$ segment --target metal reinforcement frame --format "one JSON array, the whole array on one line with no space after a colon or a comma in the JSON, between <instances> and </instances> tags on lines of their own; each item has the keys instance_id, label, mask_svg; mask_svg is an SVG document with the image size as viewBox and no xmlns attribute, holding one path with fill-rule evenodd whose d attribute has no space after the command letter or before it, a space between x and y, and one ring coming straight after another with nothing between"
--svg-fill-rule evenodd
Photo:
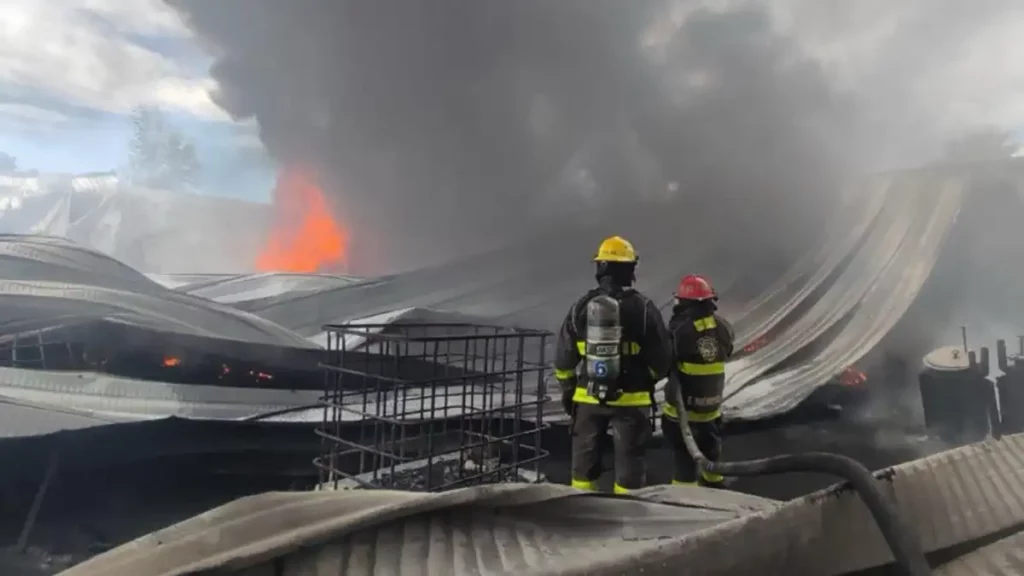
<instances>
[{"instance_id":1,"label":"metal reinforcement frame","mask_svg":"<svg viewBox=\"0 0 1024 576\"><path fill-rule=\"evenodd\" d=\"M464 323L328 324L326 360L321 364L325 374L323 425L317 431L322 443L321 456L314 461L319 471L319 489L373 488L432 491L499 482L535 482L542 479L538 464L547 454L541 444L544 404L547 400L545 384L545 350L551 332Z\"/></svg>"}]
</instances>

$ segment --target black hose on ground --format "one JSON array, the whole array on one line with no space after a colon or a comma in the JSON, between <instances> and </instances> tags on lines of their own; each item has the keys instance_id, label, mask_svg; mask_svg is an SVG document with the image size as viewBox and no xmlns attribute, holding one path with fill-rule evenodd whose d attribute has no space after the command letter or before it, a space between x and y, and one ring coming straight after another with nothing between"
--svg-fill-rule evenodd
<instances>
[{"instance_id":1,"label":"black hose on ground","mask_svg":"<svg viewBox=\"0 0 1024 576\"><path fill-rule=\"evenodd\" d=\"M679 423L686 449L702 470L724 476L754 476L798 472L826 473L845 479L860 496L877 524L897 563L907 576L930 576L932 571L915 531L900 515L895 506L879 488L872 473L856 460L840 455L828 453L812 453L784 455L755 460L728 462L712 462L702 454L690 429L679 386L666 386L666 392L670 389L674 391L672 402L676 406L679 417Z\"/></svg>"}]
</instances>

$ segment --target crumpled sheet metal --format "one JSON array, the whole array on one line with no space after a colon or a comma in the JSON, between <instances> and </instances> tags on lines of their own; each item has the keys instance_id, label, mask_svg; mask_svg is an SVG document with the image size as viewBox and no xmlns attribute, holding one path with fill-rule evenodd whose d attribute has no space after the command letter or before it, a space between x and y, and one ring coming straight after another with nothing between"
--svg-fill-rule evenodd
<instances>
[{"instance_id":1,"label":"crumpled sheet metal","mask_svg":"<svg viewBox=\"0 0 1024 576\"><path fill-rule=\"evenodd\" d=\"M130 379L95 373L59 372L0 367L0 399L13 404L23 403L52 411L64 410L77 412L96 420L96 425L101 425L106 421L135 421L171 417L198 419L238 420L294 408L319 404L322 393L316 390L284 390L265 388L243 388L180 384ZM297 421L301 415L308 421L319 422L323 416L323 409L311 409L305 412L284 414L263 421ZM55 432L63 428L61 419L54 419L55 428L41 433ZM11 428L8 435L27 436L22 434ZM32 430L44 430L37 425Z\"/></svg>"},{"instance_id":2,"label":"crumpled sheet metal","mask_svg":"<svg viewBox=\"0 0 1024 576\"><path fill-rule=\"evenodd\" d=\"M829 234L819 251L810 251L770 288L731 317L736 331L736 342L742 347L777 326L829 278L865 235L876 221L888 198L888 194L895 179L891 176L881 176L869 181L863 188L853 186L843 195L843 201L837 208L837 212L827 229ZM745 379L732 376L733 386L740 386L754 377L749 371L744 371Z\"/></svg>"},{"instance_id":3,"label":"crumpled sheet metal","mask_svg":"<svg viewBox=\"0 0 1024 576\"><path fill-rule=\"evenodd\" d=\"M0 332L15 319L19 330L29 330L33 321L39 330L57 325L63 322L82 322L90 319L123 322L154 330L295 348L315 349L315 345L297 334L256 315L201 298L169 290L129 267L109 257L64 239L41 236L0 235L0 319Z\"/></svg>"},{"instance_id":4,"label":"crumpled sheet metal","mask_svg":"<svg viewBox=\"0 0 1024 576\"><path fill-rule=\"evenodd\" d=\"M504 486L475 488L437 495L370 491L342 493L270 494L243 499L137 540L64 572L68 576L163 576L228 572L245 576L382 575L386 574L463 576L489 574L573 575L662 574L722 575L791 574L831 576L886 565L893 559L866 507L854 492L832 488L779 505L751 497L694 488L659 488L660 492L706 501L701 510L684 501L681 506L660 506L637 500L579 494L564 486ZM941 453L899 466L879 480L919 535L926 551L937 551L980 541L1024 526L1024 434Z\"/></svg>"},{"instance_id":5,"label":"crumpled sheet metal","mask_svg":"<svg viewBox=\"0 0 1024 576\"><path fill-rule=\"evenodd\" d=\"M137 380L90 372L59 372L0 367L0 437L25 437L120 422L142 421L172 417L196 420L256 420L272 423L321 423L324 416L320 390L294 390L267 388L244 388L172 383L149 380ZM394 402L400 402L407 411L417 412L424 405L439 418L452 418L491 407L533 401L533 396L493 387L474 386L471 393L466 386L451 385L447 397L430 396L437 391L424 387L409 387L364 404L353 398L354 410L342 412L341 419L356 422L366 413L390 414ZM462 395L468 395L473 401L465 402ZM3 421L4 414L11 415L11 420Z\"/></svg>"},{"instance_id":6,"label":"crumpled sheet metal","mask_svg":"<svg viewBox=\"0 0 1024 576\"><path fill-rule=\"evenodd\" d=\"M886 258L882 256L895 250L903 236L914 209L906 195L892 194L887 186L866 201L865 217L834 245L828 247L829 251L804 291L774 311L775 324L779 323L832 274L844 259L854 256L827 290L807 312L789 322L784 331L776 336L768 345L747 356L728 363L725 393L727 399L771 368L815 340L853 309L869 288L873 279L884 269ZM858 241L863 242L854 253Z\"/></svg>"},{"instance_id":7,"label":"crumpled sheet metal","mask_svg":"<svg viewBox=\"0 0 1024 576\"><path fill-rule=\"evenodd\" d=\"M352 285L366 280L360 278L328 274L268 273L252 273L254 274L160 275L146 275L151 279L169 288L217 302L239 306L245 303L256 301L266 301L286 294L291 297L308 296L317 292Z\"/></svg>"},{"instance_id":8,"label":"crumpled sheet metal","mask_svg":"<svg viewBox=\"0 0 1024 576\"><path fill-rule=\"evenodd\" d=\"M634 499L585 494L569 487L546 484L498 484L435 494L389 491L352 491L267 494L244 498L122 546L62 573L68 576L167 576L212 570L261 575L261 564L280 556L287 556L285 574L462 575L466 574L531 573L537 569L556 569L565 554L580 554L594 559L613 556L618 548L703 528L778 505L774 501L742 494L687 487L654 487L638 492Z\"/></svg>"},{"instance_id":9,"label":"crumpled sheet metal","mask_svg":"<svg viewBox=\"0 0 1024 576\"><path fill-rule=\"evenodd\" d=\"M0 397L0 439L9 438L20 438L30 436L40 436L66 430L77 430L119 423L125 420L114 417L104 416L78 411L63 407L37 405L18 400Z\"/></svg>"},{"instance_id":10,"label":"crumpled sheet metal","mask_svg":"<svg viewBox=\"0 0 1024 576\"><path fill-rule=\"evenodd\" d=\"M817 354L807 361L759 380L738 390L727 387L726 413L731 420L760 419L781 414L795 407L819 386L844 367L854 363L869 352L893 327L907 310L929 277L961 205L966 185L966 180L953 178L937 183L934 179L923 178L895 195L904 209L892 207L889 211L908 223L891 227L877 246L869 241L866 263L855 258L844 272L854 274L857 278L842 278L836 283L856 288L856 297L845 296L836 304L825 295L806 316L819 324L831 314L830 327L843 320L846 313L853 312L851 317ZM816 331L805 327L799 321L786 331L804 339ZM929 212L920 208L928 203L933 207ZM817 310L823 305L831 305L831 310Z\"/></svg>"}]
</instances>

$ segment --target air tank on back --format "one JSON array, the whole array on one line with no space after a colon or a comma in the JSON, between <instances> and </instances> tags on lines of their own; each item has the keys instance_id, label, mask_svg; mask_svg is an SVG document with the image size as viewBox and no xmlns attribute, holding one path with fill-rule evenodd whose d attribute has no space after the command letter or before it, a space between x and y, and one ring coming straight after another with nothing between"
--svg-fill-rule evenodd
<instances>
[{"instance_id":1,"label":"air tank on back","mask_svg":"<svg viewBox=\"0 0 1024 576\"><path fill-rule=\"evenodd\" d=\"M622 333L619 304L617 300L609 296L600 295L591 299L587 305L586 352L586 367L588 378L588 392L593 396L600 399L610 399L608 395L614 395L617 382L621 371L621 345Z\"/></svg>"},{"instance_id":2,"label":"air tank on back","mask_svg":"<svg viewBox=\"0 0 1024 576\"><path fill-rule=\"evenodd\" d=\"M924 357L924 369L918 375L925 424L929 434L950 443L960 444L977 442L986 438L991 428L990 424L992 409L995 403L995 394L992 384L987 378L989 370L989 354L987 348L980 348L980 361L965 347L949 346L934 350Z\"/></svg>"},{"instance_id":3,"label":"air tank on back","mask_svg":"<svg viewBox=\"0 0 1024 576\"><path fill-rule=\"evenodd\" d=\"M1000 435L1024 432L1024 336L1018 338L1018 352L1014 355L1007 355L1006 342L1002 340L997 340L997 366L1004 373L995 380L998 393L1000 413L1000 419L998 429Z\"/></svg>"}]
</instances>

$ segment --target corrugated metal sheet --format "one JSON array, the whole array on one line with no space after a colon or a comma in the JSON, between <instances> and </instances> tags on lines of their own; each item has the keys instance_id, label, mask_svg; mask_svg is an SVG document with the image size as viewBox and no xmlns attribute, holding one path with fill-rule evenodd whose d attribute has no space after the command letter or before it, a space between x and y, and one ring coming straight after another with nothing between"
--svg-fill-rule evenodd
<instances>
[{"instance_id":1,"label":"corrugated metal sheet","mask_svg":"<svg viewBox=\"0 0 1024 576\"><path fill-rule=\"evenodd\" d=\"M715 574L719 575L776 574L837 575L885 565L893 559L868 511L854 492L834 488L780 505L725 492L692 488L661 488L671 504L655 504L651 496L633 499L586 496L563 486L498 485L432 495L386 491L290 494L274 493L242 499L129 543L64 572L68 576L110 575L159 576L220 572L255 576L273 568L276 574L433 575L529 574L533 575L676 574ZM917 530L925 551L947 550L1008 531L1019 531L1024 523L1024 437L1016 436L940 454L896 467L882 482L904 515ZM1013 561L1015 555L1006 543L970 560L973 566ZM1011 574L1016 572L954 571L949 574Z\"/></svg>"},{"instance_id":2,"label":"corrugated metal sheet","mask_svg":"<svg viewBox=\"0 0 1024 576\"><path fill-rule=\"evenodd\" d=\"M214 274L160 275L152 274L148 276L152 279L175 290L222 303L244 307L243 304L258 301L268 301L282 297L292 298L313 296L317 292L349 286L366 281L359 277L325 274L267 273L236 275Z\"/></svg>"},{"instance_id":3,"label":"corrugated metal sheet","mask_svg":"<svg viewBox=\"0 0 1024 576\"><path fill-rule=\"evenodd\" d=\"M343 540L359 549L351 555L335 547L329 558L318 557L324 573L314 568L317 558L309 556L292 565L292 571L302 565L313 574L464 574L501 573L503 568L531 574L529 568L554 563L589 542L589 555L602 556L610 552L603 546L626 537L640 541L688 533L755 511L774 508L774 501L739 494L698 489L657 487L645 490L634 500L582 496L572 488L553 485L497 485L438 494L373 491L314 492L303 494L267 494L237 501L204 515L207 530L200 536L194 519L170 528L162 534L145 537L64 572L67 576L183 574L210 564L193 552L200 538L213 536L217 547L225 550L231 546L220 526L234 525L247 534L240 536L256 547L282 533L280 525L300 526L296 532L285 536L281 544L289 548L300 543L298 539L339 536L357 529L359 518L379 518L353 541ZM247 563L227 559L227 569L243 569ZM473 513L450 517L447 512L457 507ZM553 522L561 525L563 530L552 530ZM152 547L160 539L159 553ZM393 519L390 526L379 525Z\"/></svg>"},{"instance_id":4,"label":"corrugated metal sheet","mask_svg":"<svg viewBox=\"0 0 1024 576\"><path fill-rule=\"evenodd\" d=\"M174 416L193 419L239 420L298 407L318 405L321 391L245 388L178 384L145 380L137 380L95 373L61 372L0 368L0 398L45 408L69 410L107 421L134 421L156 419ZM304 412L290 413L276 420L319 422L323 416L323 409L311 409Z\"/></svg>"},{"instance_id":5,"label":"corrugated metal sheet","mask_svg":"<svg viewBox=\"0 0 1024 576\"><path fill-rule=\"evenodd\" d=\"M103 417L62 407L35 405L18 400L0 397L0 438L18 438L32 436L40 436L68 430L77 430L117 423L122 420L111 417Z\"/></svg>"},{"instance_id":6,"label":"corrugated metal sheet","mask_svg":"<svg viewBox=\"0 0 1024 576\"><path fill-rule=\"evenodd\" d=\"M967 554L938 568L934 573L935 576L1019 576L1024 573L1024 533L1017 533L1012 536L1001 539L994 543Z\"/></svg>"},{"instance_id":7,"label":"corrugated metal sheet","mask_svg":"<svg viewBox=\"0 0 1024 576\"><path fill-rule=\"evenodd\" d=\"M892 328L909 307L929 276L961 204L967 183L965 179L923 179L905 182L907 187L894 194L897 204L883 209L883 217L892 217L892 223L875 229L882 231L881 237L870 237L836 282L843 292L830 291L802 318L788 327L786 331L775 343L750 357L763 371L815 340L828 328L843 320L847 322L812 359L754 382L733 377L743 371L733 372L726 387L726 409L731 419L759 419L781 414L791 409L844 367L854 363L869 352ZM766 361L756 357L774 355L776 362Z\"/></svg>"},{"instance_id":8,"label":"corrugated metal sheet","mask_svg":"<svg viewBox=\"0 0 1024 576\"><path fill-rule=\"evenodd\" d=\"M4 333L4 324L17 323L20 330L52 327L63 323L84 322L89 320L125 323L157 331L313 350L315 345L292 332L255 315L207 300L167 289L151 281L142 274L107 256L59 238L0 235L0 334Z\"/></svg>"}]
</instances>

